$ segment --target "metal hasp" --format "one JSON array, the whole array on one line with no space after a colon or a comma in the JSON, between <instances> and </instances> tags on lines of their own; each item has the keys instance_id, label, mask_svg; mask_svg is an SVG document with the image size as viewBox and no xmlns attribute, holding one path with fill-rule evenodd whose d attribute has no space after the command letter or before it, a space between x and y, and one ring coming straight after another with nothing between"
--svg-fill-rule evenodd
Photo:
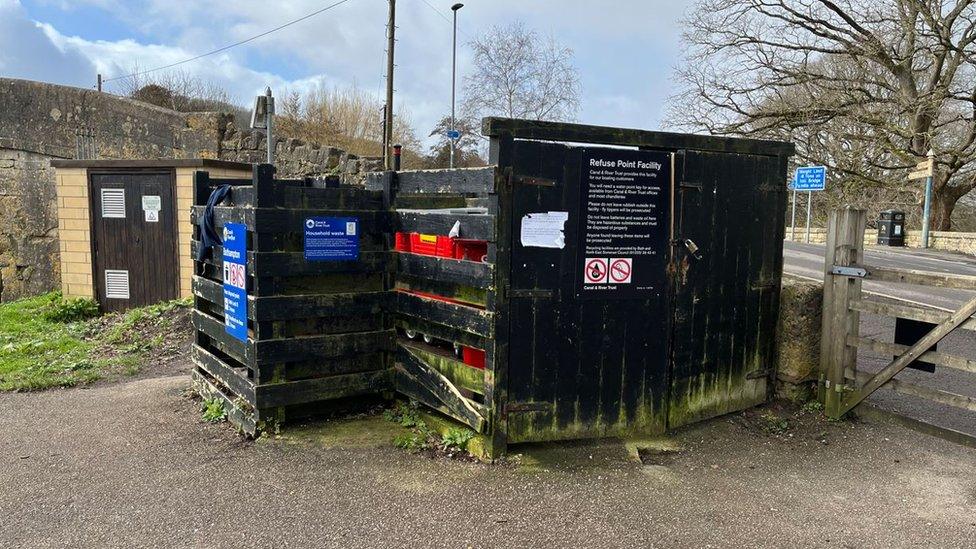
<instances>
[{"instance_id":1,"label":"metal hasp","mask_svg":"<svg viewBox=\"0 0 976 549\"><path fill-rule=\"evenodd\" d=\"M831 268L831 274L850 277L863 278L867 276L867 272L864 268L856 267L838 266L836 265Z\"/></svg>"}]
</instances>

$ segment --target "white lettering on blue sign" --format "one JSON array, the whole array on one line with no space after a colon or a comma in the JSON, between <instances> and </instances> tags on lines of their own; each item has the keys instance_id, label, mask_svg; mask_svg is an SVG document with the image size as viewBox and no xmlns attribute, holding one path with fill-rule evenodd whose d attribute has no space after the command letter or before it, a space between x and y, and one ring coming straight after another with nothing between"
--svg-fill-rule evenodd
<instances>
[{"instance_id":1,"label":"white lettering on blue sign","mask_svg":"<svg viewBox=\"0 0 976 549\"><path fill-rule=\"evenodd\" d=\"M826 167L822 166L816 166L814 167L803 167L797 168L794 179L793 190L800 191L821 191L825 190L826 182Z\"/></svg>"},{"instance_id":2,"label":"white lettering on blue sign","mask_svg":"<svg viewBox=\"0 0 976 549\"><path fill-rule=\"evenodd\" d=\"M223 286L225 329L227 333L242 341L248 341L247 316L247 271L246 267L247 247L247 230L245 225L237 223L229 223L223 229Z\"/></svg>"},{"instance_id":3,"label":"white lettering on blue sign","mask_svg":"<svg viewBox=\"0 0 976 549\"><path fill-rule=\"evenodd\" d=\"M353 261L359 259L359 219L352 217L315 217L306 219L304 225L304 256L307 261Z\"/></svg>"}]
</instances>

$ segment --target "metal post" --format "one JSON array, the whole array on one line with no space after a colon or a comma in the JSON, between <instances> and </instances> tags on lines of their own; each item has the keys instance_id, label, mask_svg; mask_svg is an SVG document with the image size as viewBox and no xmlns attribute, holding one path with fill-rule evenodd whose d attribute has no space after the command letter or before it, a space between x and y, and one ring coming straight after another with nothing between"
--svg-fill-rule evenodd
<instances>
[{"instance_id":1,"label":"metal post","mask_svg":"<svg viewBox=\"0 0 976 549\"><path fill-rule=\"evenodd\" d=\"M386 170L392 169L392 162L390 146L392 142L393 126L394 62L395 34L395 0L388 0L389 4L388 38L387 55L386 96L385 126L384 131L383 146L384 166Z\"/></svg>"},{"instance_id":2,"label":"metal post","mask_svg":"<svg viewBox=\"0 0 976 549\"><path fill-rule=\"evenodd\" d=\"M453 16L452 60L452 79L451 102L451 128L452 134L449 138L450 146L450 168L455 168L455 150L456 142L452 133L456 130L455 97L456 99L456 70L457 30L457 14L459 9L463 7L462 3L457 3L452 6Z\"/></svg>"},{"instance_id":3,"label":"metal post","mask_svg":"<svg viewBox=\"0 0 976 549\"><path fill-rule=\"evenodd\" d=\"M97 75L97 90L98 92L102 92L102 76L99 72Z\"/></svg>"},{"instance_id":4,"label":"metal post","mask_svg":"<svg viewBox=\"0 0 976 549\"><path fill-rule=\"evenodd\" d=\"M402 145L396 143L393 147L393 171L400 171L401 167L401 161Z\"/></svg>"},{"instance_id":5,"label":"metal post","mask_svg":"<svg viewBox=\"0 0 976 549\"><path fill-rule=\"evenodd\" d=\"M266 92L267 104L266 119L267 141L267 163L274 165L274 145L273 130L274 100L270 87L267 87Z\"/></svg>"},{"instance_id":6,"label":"metal post","mask_svg":"<svg viewBox=\"0 0 976 549\"><path fill-rule=\"evenodd\" d=\"M807 214L806 225L806 237L805 239L806 243L810 243L810 233L811 221L812 199L812 191L809 191L808 194Z\"/></svg>"},{"instance_id":7,"label":"metal post","mask_svg":"<svg viewBox=\"0 0 976 549\"><path fill-rule=\"evenodd\" d=\"M929 174L926 178L922 233L922 240L921 244L923 249L929 247L929 239L932 195L933 191L934 163L934 150L928 151L929 170Z\"/></svg>"},{"instance_id":8,"label":"metal post","mask_svg":"<svg viewBox=\"0 0 976 549\"><path fill-rule=\"evenodd\" d=\"M795 241L796 216L797 198L797 192L794 187L792 194L792 210L791 225L790 240Z\"/></svg>"}]
</instances>

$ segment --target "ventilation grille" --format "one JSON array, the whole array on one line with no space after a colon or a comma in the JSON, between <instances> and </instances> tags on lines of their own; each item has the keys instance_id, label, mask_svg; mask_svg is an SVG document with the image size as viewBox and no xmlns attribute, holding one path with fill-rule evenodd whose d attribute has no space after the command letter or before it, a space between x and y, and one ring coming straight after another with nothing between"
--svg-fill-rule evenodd
<instances>
[{"instance_id":1,"label":"ventilation grille","mask_svg":"<svg viewBox=\"0 0 976 549\"><path fill-rule=\"evenodd\" d=\"M130 299L129 280L129 272L126 270L105 270L105 292L107 298L120 299Z\"/></svg>"},{"instance_id":2,"label":"ventilation grille","mask_svg":"<svg viewBox=\"0 0 976 549\"><path fill-rule=\"evenodd\" d=\"M126 218L125 209L125 189L101 189L101 214L103 218Z\"/></svg>"}]
</instances>

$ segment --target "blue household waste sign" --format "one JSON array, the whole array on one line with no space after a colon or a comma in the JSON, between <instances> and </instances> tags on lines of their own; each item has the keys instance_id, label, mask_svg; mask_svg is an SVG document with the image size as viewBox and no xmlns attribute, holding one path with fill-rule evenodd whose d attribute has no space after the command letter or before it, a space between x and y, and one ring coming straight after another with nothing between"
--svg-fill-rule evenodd
<instances>
[{"instance_id":1,"label":"blue household waste sign","mask_svg":"<svg viewBox=\"0 0 976 549\"><path fill-rule=\"evenodd\" d=\"M796 170L794 182L792 189L798 191L821 191L825 190L826 176L826 167L822 166L814 167L801 167Z\"/></svg>"},{"instance_id":2,"label":"blue household waste sign","mask_svg":"<svg viewBox=\"0 0 976 549\"><path fill-rule=\"evenodd\" d=\"M306 261L346 261L359 259L359 219L352 217L314 217L305 219L304 226L304 256Z\"/></svg>"},{"instance_id":3,"label":"blue household waste sign","mask_svg":"<svg viewBox=\"0 0 976 549\"><path fill-rule=\"evenodd\" d=\"M247 277L246 273L247 251L247 230L245 225L237 223L226 224L223 230L223 287L225 328L227 333L240 340L246 342L248 338L247 321L247 296L246 287Z\"/></svg>"}]
</instances>

